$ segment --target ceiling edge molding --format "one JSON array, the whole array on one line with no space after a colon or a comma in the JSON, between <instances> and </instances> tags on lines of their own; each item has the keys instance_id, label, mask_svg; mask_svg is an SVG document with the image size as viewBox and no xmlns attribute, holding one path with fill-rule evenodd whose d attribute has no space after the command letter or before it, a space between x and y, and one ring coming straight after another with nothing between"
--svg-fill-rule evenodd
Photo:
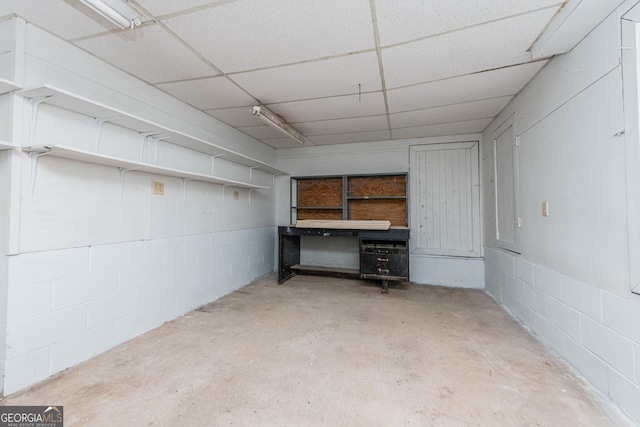
<instances>
[{"instance_id":1,"label":"ceiling edge molding","mask_svg":"<svg viewBox=\"0 0 640 427\"><path fill-rule=\"evenodd\" d=\"M574 48L582 39L624 1L618 0L567 0L543 31L532 47L532 59L544 58L567 52Z\"/></svg>"}]
</instances>

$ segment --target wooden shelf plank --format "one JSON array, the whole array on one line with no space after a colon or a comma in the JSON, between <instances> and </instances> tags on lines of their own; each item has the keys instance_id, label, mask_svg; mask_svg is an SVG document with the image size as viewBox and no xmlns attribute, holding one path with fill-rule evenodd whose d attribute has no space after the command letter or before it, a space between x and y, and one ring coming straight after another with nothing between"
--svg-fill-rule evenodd
<instances>
[{"instance_id":1,"label":"wooden shelf plank","mask_svg":"<svg viewBox=\"0 0 640 427\"><path fill-rule=\"evenodd\" d=\"M292 209L303 210L342 210L343 208L342 206L336 207L315 206L292 206Z\"/></svg>"},{"instance_id":2,"label":"wooden shelf plank","mask_svg":"<svg viewBox=\"0 0 640 427\"><path fill-rule=\"evenodd\" d=\"M50 96L46 103L64 109L92 117L109 117L118 116L108 122L139 132L161 131L160 137L168 137L167 142L210 155L219 156L223 159L246 166L255 168L274 175L287 175L287 173L264 162L193 136L184 133L133 115L82 96L48 85L20 91L21 95L27 98L45 97Z\"/></svg>"},{"instance_id":3,"label":"wooden shelf plank","mask_svg":"<svg viewBox=\"0 0 640 427\"><path fill-rule=\"evenodd\" d=\"M45 153L50 156L79 161L87 163L103 165L156 174L225 185L249 189L265 189L269 187L252 184L209 175L185 171L166 167L158 166L87 151L71 147L59 145L54 145L50 146L28 147L23 150L29 152Z\"/></svg>"},{"instance_id":4,"label":"wooden shelf plank","mask_svg":"<svg viewBox=\"0 0 640 427\"><path fill-rule=\"evenodd\" d=\"M408 197L404 196L348 196L347 199L350 200L378 200L397 199L405 199Z\"/></svg>"},{"instance_id":5,"label":"wooden shelf plank","mask_svg":"<svg viewBox=\"0 0 640 427\"><path fill-rule=\"evenodd\" d=\"M325 267L321 266L307 265L296 264L289 267L293 270L300 272L305 272L308 274L312 273L323 274L335 274L347 276L360 276L360 273L358 269L343 268L337 267Z\"/></svg>"}]
</instances>

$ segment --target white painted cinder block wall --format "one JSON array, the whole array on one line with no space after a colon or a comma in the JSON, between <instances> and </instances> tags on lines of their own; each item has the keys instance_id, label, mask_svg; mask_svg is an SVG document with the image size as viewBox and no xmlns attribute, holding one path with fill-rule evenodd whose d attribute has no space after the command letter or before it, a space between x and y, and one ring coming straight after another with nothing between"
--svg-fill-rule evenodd
<instances>
[{"instance_id":1,"label":"white painted cinder block wall","mask_svg":"<svg viewBox=\"0 0 640 427\"><path fill-rule=\"evenodd\" d=\"M340 175L345 174L410 173L410 147L415 145L453 143L464 141L478 141L482 135L465 135L345 144L326 146L297 147L277 150L277 166L285 169L293 176ZM484 263L482 258L468 258L426 255L413 253L410 256L410 280L415 283L480 289L484 288ZM358 240L346 239L339 239L345 242L324 242L320 239L305 241L301 241L301 262L310 259L316 265L358 268ZM278 225L288 225L290 221L290 177L277 177L276 182L277 199L276 220ZM417 202L409 198L409 210L414 209ZM331 245L331 251L326 250L327 245ZM412 178L410 174L408 181L410 186Z\"/></svg>"},{"instance_id":2,"label":"white painted cinder block wall","mask_svg":"<svg viewBox=\"0 0 640 427\"><path fill-rule=\"evenodd\" d=\"M12 393L235 290L275 270L275 190L248 190L194 181L183 183L180 179L132 171L125 174L122 186L117 168L43 156L39 161L34 181L32 159L18 148L0 152L0 172L10 178L2 181L2 251L0 255L0 352L4 394ZM0 24L13 27L12 35L23 43L14 68L22 71L25 88L52 85L214 143L271 164L275 163L275 150L239 132L51 35L17 18ZM92 150L95 133L93 118L45 105L41 107L33 145L62 144ZM2 105L9 105L2 127L15 144L30 146L31 106L20 94L6 94ZM164 142L158 142L158 162L164 166L205 173L211 164L209 156ZM100 152L138 161L140 136L135 132L105 124ZM215 171L227 178L247 181L248 167L217 161ZM272 175L253 170L253 183L272 187ZM165 184L165 195L152 195L152 180Z\"/></svg>"},{"instance_id":3,"label":"white painted cinder block wall","mask_svg":"<svg viewBox=\"0 0 640 427\"><path fill-rule=\"evenodd\" d=\"M640 297L630 292L626 202L625 163L625 140L613 135L624 128L622 89L620 11L616 11L594 30L573 50L552 60L507 107L488 128L483 139L486 290L543 342L565 359L615 403L635 422L640 423ZM523 223L519 233L519 254L500 249L495 242L495 206L493 166L492 132L511 115L521 144L518 150L519 180L519 208ZM542 201L549 201L549 217L542 217L541 206Z\"/></svg>"},{"instance_id":4,"label":"white painted cinder block wall","mask_svg":"<svg viewBox=\"0 0 640 427\"><path fill-rule=\"evenodd\" d=\"M188 236L43 251L9 256L6 370L4 386L8 394L91 357L235 290L257 278L273 271L274 234L272 226L252 229L217 232Z\"/></svg>"}]
</instances>

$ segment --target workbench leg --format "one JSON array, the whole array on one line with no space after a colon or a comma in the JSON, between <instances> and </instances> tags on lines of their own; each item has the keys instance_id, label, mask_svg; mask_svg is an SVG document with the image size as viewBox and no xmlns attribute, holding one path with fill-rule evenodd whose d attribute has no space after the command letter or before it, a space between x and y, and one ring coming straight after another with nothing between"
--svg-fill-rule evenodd
<instances>
[{"instance_id":1,"label":"workbench leg","mask_svg":"<svg viewBox=\"0 0 640 427\"><path fill-rule=\"evenodd\" d=\"M382 293L388 293L388 280L382 280Z\"/></svg>"},{"instance_id":2,"label":"workbench leg","mask_svg":"<svg viewBox=\"0 0 640 427\"><path fill-rule=\"evenodd\" d=\"M295 275L295 273L291 270L291 266L300 263L300 236L295 236L279 235L279 242L278 284L281 284Z\"/></svg>"}]
</instances>

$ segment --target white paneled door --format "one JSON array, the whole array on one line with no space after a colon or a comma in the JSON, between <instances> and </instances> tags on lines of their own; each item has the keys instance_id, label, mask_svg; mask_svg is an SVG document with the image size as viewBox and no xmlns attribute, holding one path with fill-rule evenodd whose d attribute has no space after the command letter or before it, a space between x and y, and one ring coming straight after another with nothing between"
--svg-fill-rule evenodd
<instances>
[{"instance_id":1,"label":"white paneled door","mask_svg":"<svg viewBox=\"0 0 640 427\"><path fill-rule=\"evenodd\" d=\"M421 145L410 147L410 172L412 201L411 218L411 248L413 253L429 255L439 255L469 257L481 257L479 168L478 155L478 141Z\"/></svg>"}]
</instances>

